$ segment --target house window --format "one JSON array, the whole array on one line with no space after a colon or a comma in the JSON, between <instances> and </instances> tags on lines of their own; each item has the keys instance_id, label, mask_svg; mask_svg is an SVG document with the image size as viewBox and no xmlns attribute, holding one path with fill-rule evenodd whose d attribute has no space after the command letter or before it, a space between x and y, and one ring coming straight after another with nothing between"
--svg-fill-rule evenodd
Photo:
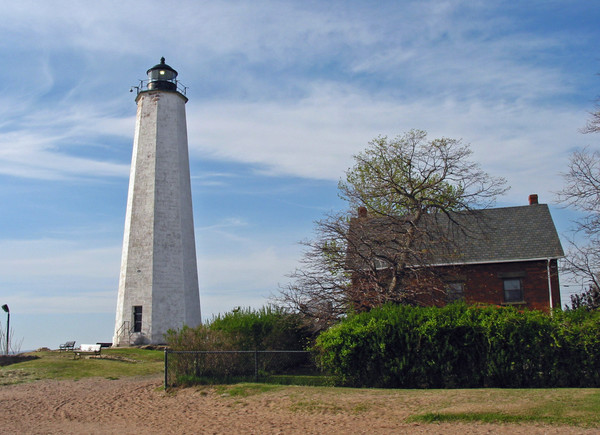
<instances>
[{"instance_id":1,"label":"house window","mask_svg":"<svg viewBox=\"0 0 600 435\"><path fill-rule=\"evenodd\" d=\"M447 284L446 290L446 294L447 302L451 303L452 302L464 300L464 282L453 282Z\"/></svg>"},{"instance_id":2,"label":"house window","mask_svg":"<svg viewBox=\"0 0 600 435\"><path fill-rule=\"evenodd\" d=\"M505 302L521 302L524 300L523 296L523 292L521 279L517 278L512 278L503 280L504 284L504 296Z\"/></svg>"},{"instance_id":3,"label":"house window","mask_svg":"<svg viewBox=\"0 0 600 435\"><path fill-rule=\"evenodd\" d=\"M133 332L134 332L138 333L142 331L142 306L133 306Z\"/></svg>"}]
</instances>

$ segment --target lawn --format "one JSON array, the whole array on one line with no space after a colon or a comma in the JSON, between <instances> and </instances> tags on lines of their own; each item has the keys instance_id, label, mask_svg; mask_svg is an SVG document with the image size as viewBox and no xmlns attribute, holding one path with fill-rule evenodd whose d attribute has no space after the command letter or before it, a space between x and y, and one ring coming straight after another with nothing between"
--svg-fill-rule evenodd
<instances>
[{"instance_id":1,"label":"lawn","mask_svg":"<svg viewBox=\"0 0 600 435\"><path fill-rule=\"evenodd\" d=\"M550 389L484 389L462 390L435 390L442 396L434 399L430 405L409 417L407 421L424 422L451 422L455 421L468 422L509 423L541 423L553 425L568 425L588 427L600 427L600 389L558 388Z\"/></svg>"},{"instance_id":2,"label":"lawn","mask_svg":"<svg viewBox=\"0 0 600 435\"><path fill-rule=\"evenodd\" d=\"M504 424L508 423L535 424L554 426L573 426L585 428L600 428L600 389L580 389L576 388L554 389L446 389L428 390L362 389L327 387L292 387L249 383L214 387L220 397L230 397L236 399L265 394L269 395L271 400L288 403L291 410L298 413L360 415L366 418L373 413L380 413L382 418L396 418L411 423L450 423L454 422ZM210 387L196 387L200 389Z\"/></svg>"},{"instance_id":3,"label":"lawn","mask_svg":"<svg viewBox=\"0 0 600 435\"><path fill-rule=\"evenodd\" d=\"M74 352L45 351L33 352L29 354L39 358L6 366L0 367L0 385L44 379L71 379L75 380L87 377L101 377L116 379L127 376L139 376L163 373L164 363L164 352L156 350L147 350L135 348L123 348L119 349L102 349L101 355L97 357L82 357L76 360Z\"/></svg>"}]
</instances>

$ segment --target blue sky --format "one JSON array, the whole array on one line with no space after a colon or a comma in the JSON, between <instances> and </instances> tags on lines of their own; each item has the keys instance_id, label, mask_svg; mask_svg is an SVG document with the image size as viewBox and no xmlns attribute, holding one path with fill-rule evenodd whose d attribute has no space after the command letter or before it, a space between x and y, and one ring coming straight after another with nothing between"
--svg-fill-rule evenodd
<instances>
[{"instance_id":1,"label":"blue sky","mask_svg":"<svg viewBox=\"0 0 600 435\"><path fill-rule=\"evenodd\" d=\"M512 188L498 205L525 205L529 193L538 193L542 202L552 204L570 154L576 147L598 147L598 137L578 133L600 93L599 1L213 1L49 2L24 0L4 3L0 20L0 54L4 65L0 74L0 302L11 306L11 323L23 349L52 346L73 338L80 343L112 340L128 180L136 107L129 88L145 77L145 71L164 55L188 89L187 115L202 311L205 319L238 306L262 307L297 265L302 251L297 242L312 236L313 222L331 210L340 210L346 205L337 198L337 182L352 163L352 157L378 135L394 136L416 127L428 131L431 137L461 138L472 147L475 159L492 175L505 177ZM551 207L560 233L568 232L573 213ZM562 287L564 300L575 287Z\"/></svg>"}]
</instances>

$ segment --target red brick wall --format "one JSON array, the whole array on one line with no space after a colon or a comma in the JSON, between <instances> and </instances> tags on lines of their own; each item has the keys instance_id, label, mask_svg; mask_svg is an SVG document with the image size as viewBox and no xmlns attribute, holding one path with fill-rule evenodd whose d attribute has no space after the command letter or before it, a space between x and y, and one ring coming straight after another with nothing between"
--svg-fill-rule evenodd
<instances>
[{"instance_id":1,"label":"red brick wall","mask_svg":"<svg viewBox=\"0 0 600 435\"><path fill-rule=\"evenodd\" d=\"M549 311L549 301L547 260L539 261L473 265L458 267L448 271L450 275L458 276L464 283L464 291L466 303L485 303L499 305L505 305L503 283L503 277L520 277L523 290L523 303L514 305L545 311ZM559 281L556 260L551 260L550 265L553 305L556 309L560 307L560 298Z\"/></svg>"},{"instance_id":2,"label":"red brick wall","mask_svg":"<svg viewBox=\"0 0 600 435\"><path fill-rule=\"evenodd\" d=\"M464 300L469 304L481 303L497 305L512 305L525 308L540 310L548 312L550 306L549 301L547 260L536 261L505 263L498 263L445 267L438 268L443 281L448 282L464 282ZM354 274L350 298L359 310L371 306L377 299L364 280ZM523 291L523 303L506 303L504 297L504 278L520 278ZM560 308L560 296L557 260L551 260L550 264L553 304L554 308ZM422 293L416 297L422 305L440 305L440 294L426 294Z\"/></svg>"}]
</instances>

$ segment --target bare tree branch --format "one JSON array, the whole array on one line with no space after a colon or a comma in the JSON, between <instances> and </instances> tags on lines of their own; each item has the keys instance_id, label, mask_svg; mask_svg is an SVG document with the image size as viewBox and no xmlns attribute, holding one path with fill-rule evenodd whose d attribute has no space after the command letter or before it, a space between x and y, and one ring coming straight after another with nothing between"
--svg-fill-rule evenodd
<instances>
[{"instance_id":1,"label":"bare tree branch","mask_svg":"<svg viewBox=\"0 0 600 435\"><path fill-rule=\"evenodd\" d=\"M600 133L600 106L596 105L596 111L590 113L591 117L587 122L585 127L581 129L581 132L585 134L594 133Z\"/></svg>"},{"instance_id":2,"label":"bare tree branch","mask_svg":"<svg viewBox=\"0 0 600 435\"><path fill-rule=\"evenodd\" d=\"M464 215L478 208L486 208L494 203L496 197L507 190L505 179L491 177L470 159L472 153L469 147L458 140L445 138L428 140L425 131L413 130L393 139L379 137L370 142L367 149L354 157L355 165L346 172L346 178L338 183L340 197L349 203L349 211L335 215L331 215L316 223L316 238L303 244L306 248L301 267L290 275L295 282L281 291L278 302L312 317L325 325L333 322L349 311L365 309L388 302L417 304L427 297L434 301L445 297L445 289L437 268L432 267L443 256L452 255L452 240L458 235L464 238L472 228L472 218L467 226L457 213Z\"/></svg>"},{"instance_id":3,"label":"bare tree branch","mask_svg":"<svg viewBox=\"0 0 600 435\"><path fill-rule=\"evenodd\" d=\"M582 236L584 243L576 243L573 237L569 241L570 247L565 262L565 271L586 280L591 286L598 287L599 283L598 273L600 273L600 151L590 151L588 148L573 153L568 166L568 171L562 175L566 183L563 188L557 195L560 202L583 213L583 216L576 221L574 237Z\"/></svg>"}]
</instances>

